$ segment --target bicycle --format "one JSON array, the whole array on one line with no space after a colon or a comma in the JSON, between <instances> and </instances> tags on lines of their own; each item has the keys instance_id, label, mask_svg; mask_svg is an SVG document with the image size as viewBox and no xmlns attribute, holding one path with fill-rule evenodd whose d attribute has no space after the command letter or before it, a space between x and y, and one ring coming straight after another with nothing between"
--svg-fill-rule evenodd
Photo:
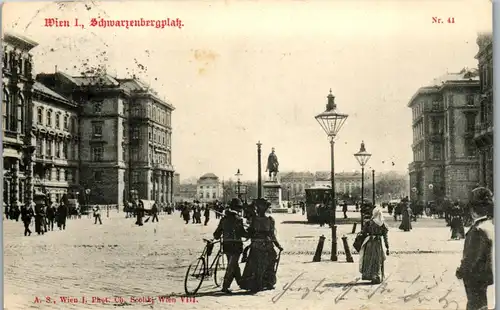
<instances>
[{"instance_id":1,"label":"bicycle","mask_svg":"<svg viewBox=\"0 0 500 310\"><path fill-rule=\"evenodd\" d=\"M217 287L221 286L226 269L226 265L224 256L222 252L222 245L220 245L217 253L211 264L209 264L209 259L213 251L215 244L221 244L221 242L212 240L203 239L204 242L207 243L202 253L198 259L189 266L186 272L184 283L184 287L186 295L195 295L200 288L205 278L214 275L214 282ZM195 288L193 289L188 288L188 282L191 277L195 279ZM222 279L218 279L218 275L222 275Z\"/></svg>"}]
</instances>

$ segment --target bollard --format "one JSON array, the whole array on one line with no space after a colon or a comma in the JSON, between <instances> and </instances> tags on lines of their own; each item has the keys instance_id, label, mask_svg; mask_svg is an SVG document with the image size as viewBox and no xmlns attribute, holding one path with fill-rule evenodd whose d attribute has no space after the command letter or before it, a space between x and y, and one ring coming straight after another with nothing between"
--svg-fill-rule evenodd
<instances>
[{"instance_id":1,"label":"bollard","mask_svg":"<svg viewBox=\"0 0 500 310\"><path fill-rule=\"evenodd\" d=\"M344 236L342 238L344 249L346 256L346 261L351 263L354 262L350 250L347 240L347 238L348 237Z\"/></svg>"},{"instance_id":2,"label":"bollard","mask_svg":"<svg viewBox=\"0 0 500 310\"><path fill-rule=\"evenodd\" d=\"M313 258L313 262L320 262L321 260L321 255L323 250L324 244L326 238L325 239L324 235L323 235L319 237L319 240L314 257Z\"/></svg>"},{"instance_id":3,"label":"bollard","mask_svg":"<svg viewBox=\"0 0 500 310\"><path fill-rule=\"evenodd\" d=\"M354 234L356 232L357 224L358 223L354 223L352 228L352 232L350 233Z\"/></svg>"}]
</instances>

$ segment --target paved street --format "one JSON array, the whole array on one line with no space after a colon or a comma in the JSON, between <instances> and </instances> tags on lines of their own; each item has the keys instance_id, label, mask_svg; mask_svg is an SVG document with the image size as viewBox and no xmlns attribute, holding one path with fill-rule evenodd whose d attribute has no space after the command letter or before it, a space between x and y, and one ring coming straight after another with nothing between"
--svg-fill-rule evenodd
<instances>
[{"instance_id":1,"label":"paved street","mask_svg":"<svg viewBox=\"0 0 500 310\"><path fill-rule=\"evenodd\" d=\"M317 225L285 224L281 222L296 222L304 219L300 214L275 214L279 239L285 249L278 272L278 284L275 291L261 292L255 295L241 294L237 291L232 297L218 294L212 280L206 280L195 302L188 302L183 298L183 280L187 265L198 256L203 247L201 237L210 238L216 224L213 214L208 226L183 224L178 213L170 216L162 215L159 223L148 223L141 227L135 227L133 219L125 219L123 213L112 212L109 219L103 214L103 225L94 225L92 219L69 220L66 231L50 232L44 236L23 237L23 224L4 220L5 306L9 309L94 309L102 308L153 309L284 309L418 309L465 309L466 298L462 283L455 278L454 273L459 263L463 241L448 241L450 229L424 224L429 220L417 222L412 232L401 232L390 225L389 239L391 251L385 266L386 286L348 285L358 277L358 255L354 255L355 263L345 263L345 255L339 255L339 262L329 262L330 230ZM322 262L311 263L318 238L323 233L327 238ZM352 225L340 225L339 236L346 235L351 246L354 236L350 233ZM77 299L75 303L61 303L60 297L72 297ZM494 306L493 286L489 292L490 309ZM155 297L154 303L139 300L140 297ZM167 302L160 303L157 296L170 296ZM48 296L57 303L44 303ZM37 296L42 303L36 303ZM83 296L88 303L82 303ZM97 301L97 296L105 303Z\"/></svg>"}]
</instances>

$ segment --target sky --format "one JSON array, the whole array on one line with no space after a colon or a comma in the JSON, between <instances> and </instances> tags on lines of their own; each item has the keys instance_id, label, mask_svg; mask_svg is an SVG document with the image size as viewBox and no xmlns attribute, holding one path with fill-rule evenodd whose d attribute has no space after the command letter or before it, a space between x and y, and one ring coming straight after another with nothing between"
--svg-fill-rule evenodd
<instances>
[{"instance_id":1,"label":"sky","mask_svg":"<svg viewBox=\"0 0 500 310\"><path fill-rule=\"evenodd\" d=\"M337 172L360 170L354 155L364 140L367 150L372 156L366 167L380 172L389 171L406 172L412 157L411 110L406 106L412 95L435 78L448 72L459 72L463 67L477 68L477 32L492 31L491 2L487 0L394 1L316 1L184 1L70 2L61 4L44 2L4 4L2 20L4 30L24 35L40 44L32 50L35 63L35 73L52 73L56 69L77 76L85 66L105 65L108 72L120 78L134 74L174 105L172 144L172 162L183 180L210 172L226 179L233 178L239 168L244 180L255 180L257 176L257 141L262 142L262 160L264 172L268 154L274 146L280 163L280 171L328 171L330 167L330 148L326 135L313 117L325 110L328 92L332 89L339 111L350 115L337 136L335 147L335 168ZM132 19L171 20L180 19L184 27L146 28L100 28L90 26L91 18L118 20ZM84 27L44 27L47 18L67 19L73 26L76 17ZM443 23L432 23L432 17L442 18ZM453 17L454 24L446 22Z\"/></svg>"}]
</instances>

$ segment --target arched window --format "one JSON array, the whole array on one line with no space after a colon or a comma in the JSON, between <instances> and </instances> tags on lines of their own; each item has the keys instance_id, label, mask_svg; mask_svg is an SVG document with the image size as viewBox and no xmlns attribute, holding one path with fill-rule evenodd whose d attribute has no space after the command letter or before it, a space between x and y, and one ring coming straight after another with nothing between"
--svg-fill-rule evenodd
<instances>
[{"instance_id":1,"label":"arched window","mask_svg":"<svg viewBox=\"0 0 500 310\"><path fill-rule=\"evenodd\" d=\"M70 116L66 115L64 117L64 130L69 130L69 117Z\"/></svg>"},{"instance_id":2,"label":"arched window","mask_svg":"<svg viewBox=\"0 0 500 310\"><path fill-rule=\"evenodd\" d=\"M19 105L15 108L17 108L17 126L20 132L23 133L25 132L25 127L23 126L25 114L25 111L24 98L20 92L19 94Z\"/></svg>"},{"instance_id":3,"label":"arched window","mask_svg":"<svg viewBox=\"0 0 500 310\"><path fill-rule=\"evenodd\" d=\"M440 170L435 170L433 173L433 182L436 183L441 183L442 179L442 175Z\"/></svg>"},{"instance_id":4,"label":"arched window","mask_svg":"<svg viewBox=\"0 0 500 310\"><path fill-rule=\"evenodd\" d=\"M50 127L51 125L52 127L52 112L49 108L49 110L47 110L46 115L46 125Z\"/></svg>"},{"instance_id":5,"label":"arched window","mask_svg":"<svg viewBox=\"0 0 500 310\"><path fill-rule=\"evenodd\" d=\"M59 129L60 127L60 113L56 113L55 116L55 128Z\"/></svg>"},{"instance_id":6,"label":"arched window","mask_svg":"<svg viewBox=\"0 0 500 310\"><path fill-rule=\"evenodd\" d=\"M77 121L75 117L71 117L71 130L73 134L77 134Z\"/></svg>"},{"instance_id":7,"label":"arched window","mask_svg":"<svg viewBox=\"0 0 500 310\"><path fill-rule=\"evenodd\" d=\"M44 108L40 107L38 108L37 109L37 123L41 125L43 125L43 109Z\"/></svg>"}]
</instances>

